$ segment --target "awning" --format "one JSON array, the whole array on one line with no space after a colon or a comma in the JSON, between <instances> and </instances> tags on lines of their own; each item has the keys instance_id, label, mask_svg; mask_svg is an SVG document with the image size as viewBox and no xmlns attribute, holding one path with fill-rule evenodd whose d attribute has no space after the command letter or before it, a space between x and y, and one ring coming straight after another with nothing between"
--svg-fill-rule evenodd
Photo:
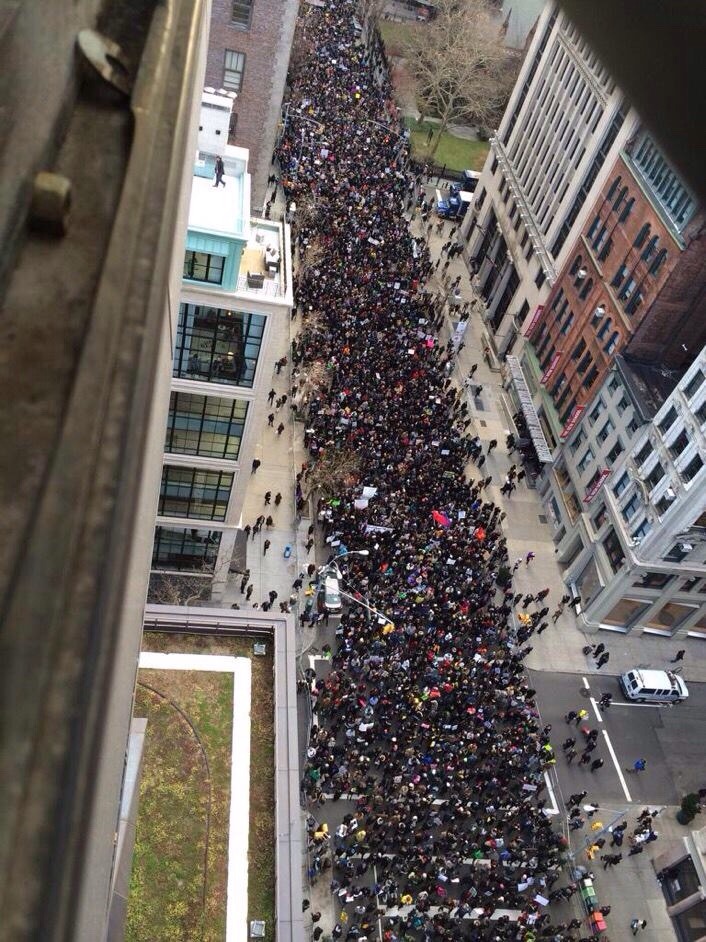
<instances>
[{"instance_id":1,"label":"awning","mask_svg":"<svg viewBox=\"0 0 706 942\"><path fill-rule=\"evenodd\" d=\"M520 404L538 459L543 463L551 463L553 459L541 426L519 359L509 354L505 361L508 366L513 383L517 392Z\"/></svg>"}]
</instances>

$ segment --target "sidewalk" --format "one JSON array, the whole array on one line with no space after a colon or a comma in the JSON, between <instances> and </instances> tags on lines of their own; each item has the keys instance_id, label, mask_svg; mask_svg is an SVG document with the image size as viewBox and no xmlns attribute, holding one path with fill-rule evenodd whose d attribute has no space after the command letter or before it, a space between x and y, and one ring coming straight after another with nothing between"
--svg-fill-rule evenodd
<instances>
[{"instance_id":1,"label":"sidewalk","mask_svg":"<svg viewBox=\"0 0 706 942\"><path fill-rule=\"evenodd\" d=\"M508 499L499 490L511 463L518 463L517 452L510 456L505 447L505 436L511 428L512 407L500 373L491 370L483 356L485 326L478 313L470 316L464 339L465 345L457 359L453 377L459 388L474 362L479 364L473 381L484 388L478 400L465 393L471 419L470 433L479 435L482 444L496 438L498 445L487 458L481 472L470 462L467 471L473 477L492 475L493 481L486 494L508 514L503 523L511 562L533 549L536 556L528 568L523 562L512 581L518 593L536 592L546 587L551 589L546 603L552 612L566 591L562 569L557 561L552 534L539 494L523 481ZM532 637L533 650L525 662L529 668L553 671L596 673L594 661L583 656L582 649L586 644L602 641L610 652L610 660L601 674L618 674L635 667L665 669L679 648L687 649L682 670L685 681L706 682L706 644L695 639L683 641L647 634L637 635L603 631L598 635L585 633L569 605L555 626L551 621L548 630ZM446 278L449 283L460 274L463 300L477 299L462 257L456 257L450 264ZM439 237L433 232L429 242L432 259L436 259L455 222L447 221ZM452 333L451 318L447 316L439 341L444 344ZM432 276L428 285L446 293L440 277ZM418 216L412 223L413 234L419 236L422 228ZM426 191L433 195L434 187L428 186Z\"/></svg>"}]
</instances>

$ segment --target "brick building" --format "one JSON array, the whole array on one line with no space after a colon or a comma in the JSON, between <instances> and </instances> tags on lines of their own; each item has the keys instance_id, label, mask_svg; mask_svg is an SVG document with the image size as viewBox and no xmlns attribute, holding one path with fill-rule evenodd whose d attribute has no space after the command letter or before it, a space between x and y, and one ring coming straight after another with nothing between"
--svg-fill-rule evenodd
<instances>
[{"instance_id":1,"label":"brick building","mask_svg":"<svg viewBox=\"0 0 706 942\"><path fill-rule=\"evenodd\" d=\"M687 366L706 340L706 275L703 270L704 251L703 214L647 134L643 132L618 156L543 308L535 315L528 331L531 347L526 351L525 362L530 364L554 420L551 424L565 439L603 381L616 353L626 348L633 358L677 368Z\"/></svg>"},{"instance_id":2,"label":"brick building","mask_svg":"<svg viewBox=\"0 0 706 942\"><path fill-rule=\"evenodd\" d=\"M261 207L265 199L272 151L274 147L299 3L295 0L212 0L211 24L206 69L206 86L236 92L237 98L232 114L229 143L249 149L253 208Z\"/></svg>"}]
</instances>

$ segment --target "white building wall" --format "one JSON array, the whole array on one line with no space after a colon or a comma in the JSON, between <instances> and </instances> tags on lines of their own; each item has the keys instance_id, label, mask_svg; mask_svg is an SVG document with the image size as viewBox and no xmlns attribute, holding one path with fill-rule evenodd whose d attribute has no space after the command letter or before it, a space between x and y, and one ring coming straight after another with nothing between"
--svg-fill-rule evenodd
<instances>
[{"instance_id":1,"label":"white building wall","mask_svg":"<svg viewBox=\"0 0 706 942\"><path fill-rule=\"evenodd\" d=\"M583 616L588 627L652 632L670 637L691 634L706 640L706 350L701 353L652 420L637 433L624 457L617 463L599 495L606 507L606 518L601 528L593 533L593 539L567 571L566 582L580 582L587 568L594 567L600 587L585 602ZM611 565L603 543L614 534L625 558L618 568ZM635 614L629 621L616 623L615 611Z\"/></svg>"}]
</instances>

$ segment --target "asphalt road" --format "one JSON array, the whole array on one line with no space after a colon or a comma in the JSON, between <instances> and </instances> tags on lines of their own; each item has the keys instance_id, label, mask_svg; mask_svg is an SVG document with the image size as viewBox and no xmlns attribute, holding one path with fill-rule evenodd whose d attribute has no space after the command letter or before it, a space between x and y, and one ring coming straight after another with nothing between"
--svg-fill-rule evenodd
<instances>
[{"instance_id":1,"label":"asphalt road","mask_svg":"<svg viewBox=\"0 0 706 942\"><path fill-rule=\"evenodd\" d=\"M678 804L685 792L694 790L706 784L706 684L689 683L690 698L682 704L661 706L630 704L622 696L616 675L589 675L529 671L531 686L537 690L537 699L543 722L552 725L552 741L557 753L556 770L561 797L587 788L590 798L599 802L602 808L619 810L640 804L651 805ZM561 743L576 727L565 724L565 713L583 707L589 711L588 725L599 730L599 745L592 755L604 758L604 766L593 774L576 760L569 766L563 759ZM613 706L603 714L592 704L608 691L613 695ZM637 774L624 771L639 757L647 760L647 770ZM582 740L580 732L577 737L577 751Z\"/></svg>"}]
</instances>

